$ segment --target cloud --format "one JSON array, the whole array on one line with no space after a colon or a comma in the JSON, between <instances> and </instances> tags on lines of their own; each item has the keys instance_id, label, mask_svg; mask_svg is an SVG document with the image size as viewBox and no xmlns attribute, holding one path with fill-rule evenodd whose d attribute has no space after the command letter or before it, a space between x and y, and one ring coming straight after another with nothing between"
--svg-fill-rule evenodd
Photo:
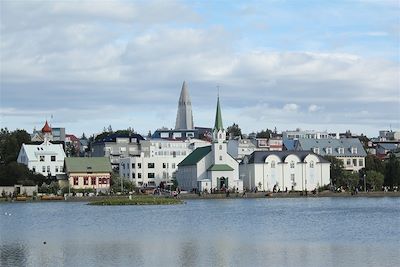
<instances>
[{"instance_id":1,"label":"cloud","mask_svg":"<svg viewBox=\"0 0 400 267\"><path fill-rule=\"evenodd\" d=\"M289 112L294 112L298 110L299 108L300 107L296 104L293 103L289 104L285 104L283 108L284 111Z\"/></svg>"},{"instance_id":2,"label":"cloud","mask_svg":"<svg viewBox=\"0 0 400 267\"><path fill-rule=\"evenodd\" d=\"M311 112L316 112L322 109L323 108L319 106L314 104L312 104L308 107L308 111Z\"/></svg>"}]
</instances>

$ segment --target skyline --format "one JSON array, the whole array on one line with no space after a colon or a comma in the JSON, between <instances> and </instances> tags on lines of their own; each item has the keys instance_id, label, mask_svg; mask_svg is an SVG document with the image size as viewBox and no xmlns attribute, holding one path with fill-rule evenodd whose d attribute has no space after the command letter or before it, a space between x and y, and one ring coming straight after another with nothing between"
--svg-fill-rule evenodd
<instances>
[{"instance_id":1,"label":"skyline","mask_svg":"<svg viewBox=\"0 0 400 267\"><path fill-rule=\"evenodd\" d=\"M110 124L114 130L131 127L141 134L163 127L174 128L182 81L186 81L192 102L194 126L213 127L218 85L225 128L237 123L244 133L277 127L278 131L291 130L298 128L321 131L350 131L376 137L379 130L387 129L400 130L399 39L400 23L397 15L400 10L398 1L359 1L241 1L233 3L228 1L210 2L175 1L89 1L51 2L1 1L0 6L1 59L0 64L0 111L1 127L21 128L31 132L34 126L39 130L47 118L54 127L65 127L67 132L80 136L84 131L87 136L99 132Z\"/></svg>"}]
</instances>

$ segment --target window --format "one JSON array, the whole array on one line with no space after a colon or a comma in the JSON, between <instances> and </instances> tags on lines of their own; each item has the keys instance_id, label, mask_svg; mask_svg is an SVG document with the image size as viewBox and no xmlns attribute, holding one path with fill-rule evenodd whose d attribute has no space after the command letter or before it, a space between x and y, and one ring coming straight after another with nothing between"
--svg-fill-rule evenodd
<instances>
[{"instance_id":1,"label":"window","mask_svg":"<svg viewBox=\"0 0 400 267\"><path fill-rule=\"evenodd\" d=\"M91 177L91 185L96 185L96 177Z\"/></svg>"},{"instance_id":2,"label":"window","mask_svg":"<svg viewBox=\"0 0 400 267\"><path fill-rule=\"evenodd\" d=\"M163 167L164 169L167 168L167 164L165 163L163 163Z\"/></svg>"},{"instance_id":3,"label":"window","mask_svg":"<svg viewBox=\"0 0 400 267\"><path fill-rule=\"evenodd\" d=\"M132 163L132 169L135 169L135 163Z\"/></svg>"},{"instance_id":4,"label":"window","mask_svg":"<svg viewBox=\"0 0 400 267\"><path fill-rule=\"evenodd\" d=\"M222 145L219 145L219 150L222 150Z\"/></svg>"},{"instance_id":5,"label":"window","mask_svg":"<svg viewBox=\"0 0 400 267\"><path fill-rule=\"evenodd\" d=\"M148 163L148 168L154 168L154 163Z\"/></svg>"},{"instance_id":6,"label":"window","mask_svg":"<svg viewBox=\"0 0 400 267\"><path fill-rule=\"evenodd\" d=\"M293 161L290 162L290 167L291 169L295 168L295 162Z\"/></svg>"},{"instance_id":7,"label":"window","mask_svg":"<svg viewBox=\"0 0 400 267\"><path fill-rule=\"evenodd\" d=\"M78 185L78 177L74 177L73 180L74 185Z\"/></svg>"},{"instance_id":8,"label":"window","mask_svg":"<svg viewBox=\"0 0 400 267\"><path fill-rule=\"evenodd\" d=\"M102 178L99 178L98 180L98 184L102 184Z\"/></svg>"},{"instance_id":9,"label":"window","mask_svg":"<svg viewBox=\"0 0 400 267\"><path fill-rule=\"evenodd\" d=\"M219 156L219 160L222 161L222 156Z\"/></svg>"},{"instance_id":10,"label":"window","mask_svg":"<svg viewBox=\"0 0 400 267\"><path fill-rule=\"evenodd\" d=\"M50 170L50 166L47 166L47 171L49 174Z\"/></svg>"},{"instance_id":11,"label":"window","mask_svg":"<svg viewBox=\"0 0 400 267\"><path fill-rule=\"evenodd\" d=\"M63 170L63 166L60 166L59 169L61 173Z\"/></svg>"},{"instance_id":12,"label":"window","mask_svg":"<svg viewBox=\"0 0 400 267\"><path fill-rule=\"evenodd\" d=\"M176 167L175 163L172 163L172 168L175 169Z\"/></svg>"},{"instance_id":13,"label":"window","mask_svg":"<svg viewBox=\"0 0 400 267\"><path fill-rule=\"evenodd\" d=\"M141 169L141 163L137 163L138 168Z\"/></svg>"},{"instance_id":14,"label":"window","mask_svg":"<svg viewBox=\"0 0 400 267\"><path fill-rule=\"evenodd\" d=\"M319 148L318 147L314 147L313 150L313 151L315 154L319 154L320 152Z\"/></svg>"},{"instance_id":15,"label":"window","mask_svg":"<svg viewBox=\"0 0 400 267\"><path fill-rule=\"evenodd\" d=\"M359 159L359 166L362 167L363 167L364 163L362 159Z\"/></svg>"},{"instance_id":16,"label":"window","mask_svg":"<svg viewBox=\"0 0 400 267\"><path fill-rule=\"evenodd\" d=\"M357 159L353 159L353 166L357 166Z\"/></svg>"},{"instance_id":17,"label":"window","mask_svg":"<svg viewBox=\"0 0 400 267\"><path fill-rule=\"evenodd\" d=\"M330 155L331 153L332 155L332 147L327 147L326 150L326 154Z\"/></svg>"},{"instance_id":18,"label":"window","mask_svg":"<svg viewBox=\"0 0 400 267\"><path fill-rule=\"evenodd\" d=\"M34 165L32 168L33 173L34 172L36 172L36 167Z\"/></svg>"},{"instance_id":19,"label":"window","mask_svg":"<svg viewBox=\"0 0 400 267\"><path fill-rule=\"evenodd\" d=\"M339 155L340 154L344 154L344 148L343 147L339 147L338 150Z\"/></svg>"},{"instance_id":20,"label":"window","mask_svg":"<svg viewBox=\"0 0 400 267\"><path fill-rule=\"evenodd\" d=\"M155 174L153 173L148 173L148 178L154 178L155 176Z\"/></svg>"},{"instance_id":21,"label":"window","mask_svg":"<svg viewBox=\"0 0 400 267\"><path fill-rule=\"evenodd\" d=\"M353 154L357 154L357 147L352 147L351 150L352 155Z\"/></svg>"},{"instance_id":22,"label":"window","mask_svg":"<svg viewBox=\"0 0 400 267\"><path fill-rule=\"evenodd\" d=\"M45 166L42 166L42 172L44 173L46 170Z\"/></svg>"},{"instance_id":23,"label":"window","mask_svg":"<svg viewBox=\"0 0 400 267\"><path fill-rule=\"evenodd\" d=\"M294 182L295 180L295 175L293 172L291 175L291 181Z\"/></svg>"},{"instance_id":24,"label":"window","mask_svg":"<svg viewBox=\"0 0 400 267\"><path fill-rule=\"evenodd\" d=\"M309 164L310 168L314 168L314 162L312 161L310 161L310 166Z\"/></svg>"},{"instance_id":25,"label":"window","mask_svg":"<svg viewBox=\"0 0 400 267\"><path fill-rule=\"evenodd\" d=\"M55 167L55 172L59 172L58 166Z\"/></svg>"},{"instance_id":26,"label":"window","mask_svg":"<svg viewBox=\"0 0 400 267\"><path fill-rule=\"evenodd\" d=\"M40 161L43 162L45 161L45 156L41 155L43 156L40 156Z\"/></svg>"},{"instance_id":27,"label":"window","mask_svg":"<svg viewBox=\"0 0 400 267\"><path fill-rule=\"evenodd\" d=\"M272 161L271 164L271 168L275 168L275 164L276 165L275 161Z\"/></svg>"},{"instance_id":28,"label":"window","mask_svg":"<svg viewBox=\"0 0 400 267\"><path fill-rule=\"evenodd\" d=\"M132 173L132 178L135 179L135 173Z\"/></svg>"},{"instance_id":29,"label":"window","mask_svg":"<svg viewBox=\"0 0 400 267\"><path fill-rule=\"evenodd\" d=\"M219 134L219 139L222 139L222 134Z\"/></svg>"},{"instance_id":30,"label":"window","mask_svg":"<svg viewBox=\"0 0 400 267\"><path fill-rule=\"evenodd\" d=\"M84 185L88 185L89 183L89 181L88 177L84 177Z\"/></svg>"},{"instance_id":31,"label":"window","mask_svg":"<svg viewBox=\"0 0 400 267\"><path fill-rule=\"evenodd\" d=\"M351 165L351 161L352 160L348 159L347 158L346 165L350 166Z\"/></svg>"},{"instance_id":32,"label":"window","mask_svg":"<svg viewBox=\"0 0 400 267\"><path fill-rule=\"evenodd\" d=\"M139 179L143 178L141 177L141 173L138 173L138 179Z\"/></svg>"},{"instance_id":33,"label":"window","mask_svg":"<svg viewBox=\"0 0 400 267\"><path fill-rule=\"evenodd\" d=\"M56 161L56 156L51 156L51 160L52 162Z\"/></svg>"},{"instance_id":34,"label":"window","mask_svg":"<svg viewBox=\"0 0 400 267\"><path fill-rule=\"evenodd\" d=\"M122 169L125 169L125 164L124 163L120 164L122 165Z\"/></svg>"}]
</instances>

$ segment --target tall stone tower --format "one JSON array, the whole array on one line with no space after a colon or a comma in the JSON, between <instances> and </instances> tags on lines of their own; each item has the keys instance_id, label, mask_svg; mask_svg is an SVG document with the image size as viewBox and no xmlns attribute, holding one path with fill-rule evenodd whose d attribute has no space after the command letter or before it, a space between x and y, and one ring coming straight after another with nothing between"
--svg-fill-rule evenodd
<instances>
[{"instance_id":1,"label":"tall stone tower","mask_svg":"<svg viewBox=\"0 0 400 267\"><path fill-rule=\"evenodd\" d=\"M182 87L178 105L178 109L176 121L175 130L188 129L193 129L193 119L191 102L186 84L184 80Z\"/></svg>"}]
</instances>

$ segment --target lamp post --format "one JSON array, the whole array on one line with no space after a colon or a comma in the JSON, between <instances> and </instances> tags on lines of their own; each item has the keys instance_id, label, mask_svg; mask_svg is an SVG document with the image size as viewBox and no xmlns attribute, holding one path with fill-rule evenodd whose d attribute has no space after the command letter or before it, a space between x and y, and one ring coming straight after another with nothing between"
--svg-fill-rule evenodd
<instances>
[{"instance_id":1,"label":"lamp post","mask_svg":"<svg viewBox=\"0 0 400 267\"><path fill-rule=\"evenodd\" d=\"M366 193L366 174L363 175L364 181L364 190Z\"/></svg>"}]
</instances>

